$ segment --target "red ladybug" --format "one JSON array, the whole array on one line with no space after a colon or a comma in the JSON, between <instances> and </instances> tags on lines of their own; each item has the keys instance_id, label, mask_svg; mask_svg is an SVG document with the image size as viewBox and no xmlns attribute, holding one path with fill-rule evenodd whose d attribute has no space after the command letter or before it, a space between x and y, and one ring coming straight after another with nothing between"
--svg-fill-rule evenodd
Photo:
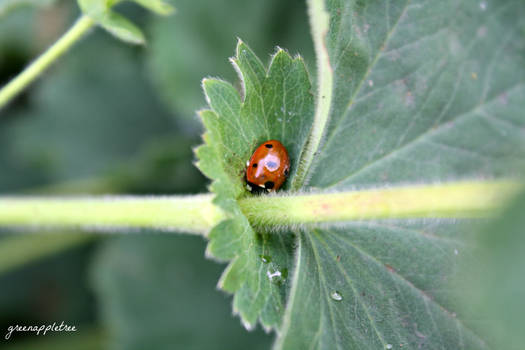
<instances>
[{"instance_id":1,"label":"red ladybug","mask_svg":"<svg viewBox=\"0 0 525 350\"><path fill-rule=\"evenodd\" d=\"M288 153L285 147L277 140L269 140L261 144L255 151L247 163L246 174L247 187L252 193L257 191L257 188L266 189L268 192L277 190L282 186L289 174L290 163Z\"/></svg>"}]
</instances>

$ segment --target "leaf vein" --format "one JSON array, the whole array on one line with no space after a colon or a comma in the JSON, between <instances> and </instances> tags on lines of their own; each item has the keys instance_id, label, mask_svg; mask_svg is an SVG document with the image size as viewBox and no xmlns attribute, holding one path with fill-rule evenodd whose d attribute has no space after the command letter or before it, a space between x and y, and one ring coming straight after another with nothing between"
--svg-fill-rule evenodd
<instances>
[{"instance_id":1,"label":"leaf vein","mask_svg":"<svg viewBox=\"0 0 525 350\"><path fill-rule=\"evenodd\" d=\"M429 129L410 141L399 147L394 149L388 153L366 164L359 169L344 177L324 187L324 188L328 188L336 186L341 183L348 180L371 167L387 159L396 155L411 146L433 135L440 133L443 129L451 126L464 118L475 116L478 111L484 107L478 104L471 109L458 115L453 119L437 127ZM485 105L492 102L502 95L507 93L525 84L525 83L519 83L512 86L493 98L486 101Z\"/></svg>"},{"instance_id":2,"label":"leaf vein","mask_svg":"<svg viewBox=\"0 0 525 350\"><path fill-rule=\"evenodd\" d=\"M407 285L411 289L415 291L423 300L428 301L438 307L445 315L451 319L455 319L460 325L463 329L469 332L476 338L479 343L483 348L487 348L487 346L481 337L472 330L463 324L459 319L454 316L452 312L436 301L428 296L427 293L422 290L415 285L410 281L396 271L389 271L392 275L396 277L399 281ZM362 255L366 257L372 261L381 268L385 268L384 264L375 257L360 247L354 244L346 237L342 237L334 231L328 231L332 234L340 239L353 248Z\"/></svg>"}]
</instances>

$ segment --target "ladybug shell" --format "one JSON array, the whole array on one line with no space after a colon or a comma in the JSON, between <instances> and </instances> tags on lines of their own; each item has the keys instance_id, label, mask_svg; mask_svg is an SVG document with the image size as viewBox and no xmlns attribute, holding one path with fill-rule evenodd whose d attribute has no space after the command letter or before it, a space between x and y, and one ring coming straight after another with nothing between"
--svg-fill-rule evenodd
<instances>
[{"instance_id":1,"label":"ladybug shell","mask_svg":"<svg viewBox=\"0 0 525 350\"><path fill-rule=\"evenodd\" d=\"M271 191L275 191L281 187L285 181L289 173L290 162L287 150L278 140L269 140L261 144L255 151L247 163L246 174L246 180L249 188L252 192L256 191L255 186Z\"/></svg>"}]
</instances>

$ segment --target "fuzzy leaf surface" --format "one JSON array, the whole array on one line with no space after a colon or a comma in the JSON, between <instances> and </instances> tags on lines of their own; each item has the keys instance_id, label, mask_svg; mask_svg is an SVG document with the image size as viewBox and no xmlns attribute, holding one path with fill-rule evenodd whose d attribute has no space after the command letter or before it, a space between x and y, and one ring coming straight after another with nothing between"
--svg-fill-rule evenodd
<instances>
[{"instance_id":1,"label":"fuzzy leaf surface","mask_svg":"<svg viewBox=\"0 0 525 350\"><path fill-rule=\"evenodd\" d=\"M212 111L203 112L206 145L198 150L201 170L214 180L212 189L217 195L217 203L230 213L232 218L216 227L210 236L209 253L218 258L232 261L221 279L221 286L235 295L234 307L250 326L259 316L264 326L277 326L277 349L317 348L326 349L433 348L485 349L488 345L477 325L456 306L454 290L448 286L457 276L459 261L471 259L472 229L477 223L465 220L389 220L347 223L331 229L304 227L294 232L275 234L254 231L238 209L235 199L249 195L243 188L243 166L253 149L265 139L279 138L290 151L293 178L312 123L311 97L291 109L286 93L278 98L276 87L264 89L264 67L251 55L238 64L244 87L244 100L231 85L218 80L205 80L204 86ZM303 170L307 174L303 189L334 192L353 189L486 178L512 177L520 171L525 157L525 81L524 4L519 1L484 2L426 1L351 1L325 1L330 21L322 49L328 54L333 82L333 97L322 144L315 149L313 165ZM261 262L260 255L269 257L290 270L287 280L278 288L268 282L268 266ZM292 111L294 118L283 123L283 114L272 117L269 111ZM288 70L281 70L281 80L293 78ZM239 45L236 62L247 52ZM301 86L293 88L293 94L301 94Z\"/></svg>"},{"instance_id":2,"label":"fuzzy leaf surface","mask_svg":"<svg viewBox=\"0 0 525 350\"><path fill-rule=\"evenodd\" d=\"M270 139L281 139L293 159L298 159L311 125L313 110L313 97L307 71L301 58L293 58L281 48L273 55L270 65L267 69L245 43L239 41L236 54L232 61L239 73L242 81L242 94L229 83L215 79L204 79L203 85L211 110L202 111L201 116L207 130L204 136L205 144L197 150L199 168L214 181L211 188L217 194L216 203L231 215L231 219L223 222L212 230L208 247L208 254L220 260L231 260L218 285L229 292L234 292L234 311L240 314L246 328L252 328L259 317L263 326L267 328L279 326L284 311L286 276L293 259L291 252L293 237L289 235L275 235L264 232L255 232L241 212L235 200L251 194L246 190L243 175L246 162L259 144Z\"/></svg>"},{"instance_id":3,"label":"fuzzy leaf surface","mask_svg":"<svg viewBox=\"0 0 525 350\"><path fill-rule=\"evenodd\" d=\"M335 191L413 183L429 183L463 179L511 177L519 173L524 158L525 120L525 80L524 3L519 1L458 2L454 1L385 1L368 2L352 1L325 1L330 20L326 44L334 81L333 101L324 139L311 168L307 170L307 187ZM472 233L474 223L449 220L392 220L350 224L332 229L306 229L298 234L297 258L283 324L276 344L277 348L369 349L394 348L451 349L483 349L489 347L483 333L469 315L459 310L453 288L448 285L458 277L459 261L471 259ZM334 291L342 297L341 301L333 300Z\"/></svg>"}]
</instances>

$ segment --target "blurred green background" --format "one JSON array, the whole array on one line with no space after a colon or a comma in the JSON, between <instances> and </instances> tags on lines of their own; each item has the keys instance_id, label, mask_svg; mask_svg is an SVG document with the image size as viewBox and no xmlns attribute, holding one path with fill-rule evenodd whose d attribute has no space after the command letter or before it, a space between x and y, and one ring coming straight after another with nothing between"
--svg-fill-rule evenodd
<instances>
[{"instance_id":1,"label":"blurred green background","mask_svg":"<svg viewBox=\"0 0 525 350\"><path fill-rule=\"evenodd\" d=\"M226 2L198 0L173 1L178 14L165 18L155 16L134 5L124 4L116 9L141 26L148 40L146 46L134 47L120 42L97 28L62 58L42 77L0 113L0 194L156 194L193 193L206 192L206 180L193 165L193 148L200 143L201 126L195 111L206 106L199 83L204 76L218 76L234 82L238 79L227 58L233 55L237 37L243 38L266 63L277 45L304 56L310 71L314 71L313 53L304 0L281 1L233 0ZM205 240L193 236L123 232L109 236L91 232L77 236L61 232L40 233L2 230L0 237L0 348L5 349L198 349L269 349L273 337L259 329L247 333L231 310L231 297L216 289L215 285L224 266L204 259ZM69 28L80 13L74 1L41 1L37 7L21 6L7 7L5 0L0 0L0 85L4 84ZM9 341L3 339L10 325L43 325L61 321L77 327L77 333L48 333L45 337L23 332L14 333Z\"/></svg>"}]
</instances>

